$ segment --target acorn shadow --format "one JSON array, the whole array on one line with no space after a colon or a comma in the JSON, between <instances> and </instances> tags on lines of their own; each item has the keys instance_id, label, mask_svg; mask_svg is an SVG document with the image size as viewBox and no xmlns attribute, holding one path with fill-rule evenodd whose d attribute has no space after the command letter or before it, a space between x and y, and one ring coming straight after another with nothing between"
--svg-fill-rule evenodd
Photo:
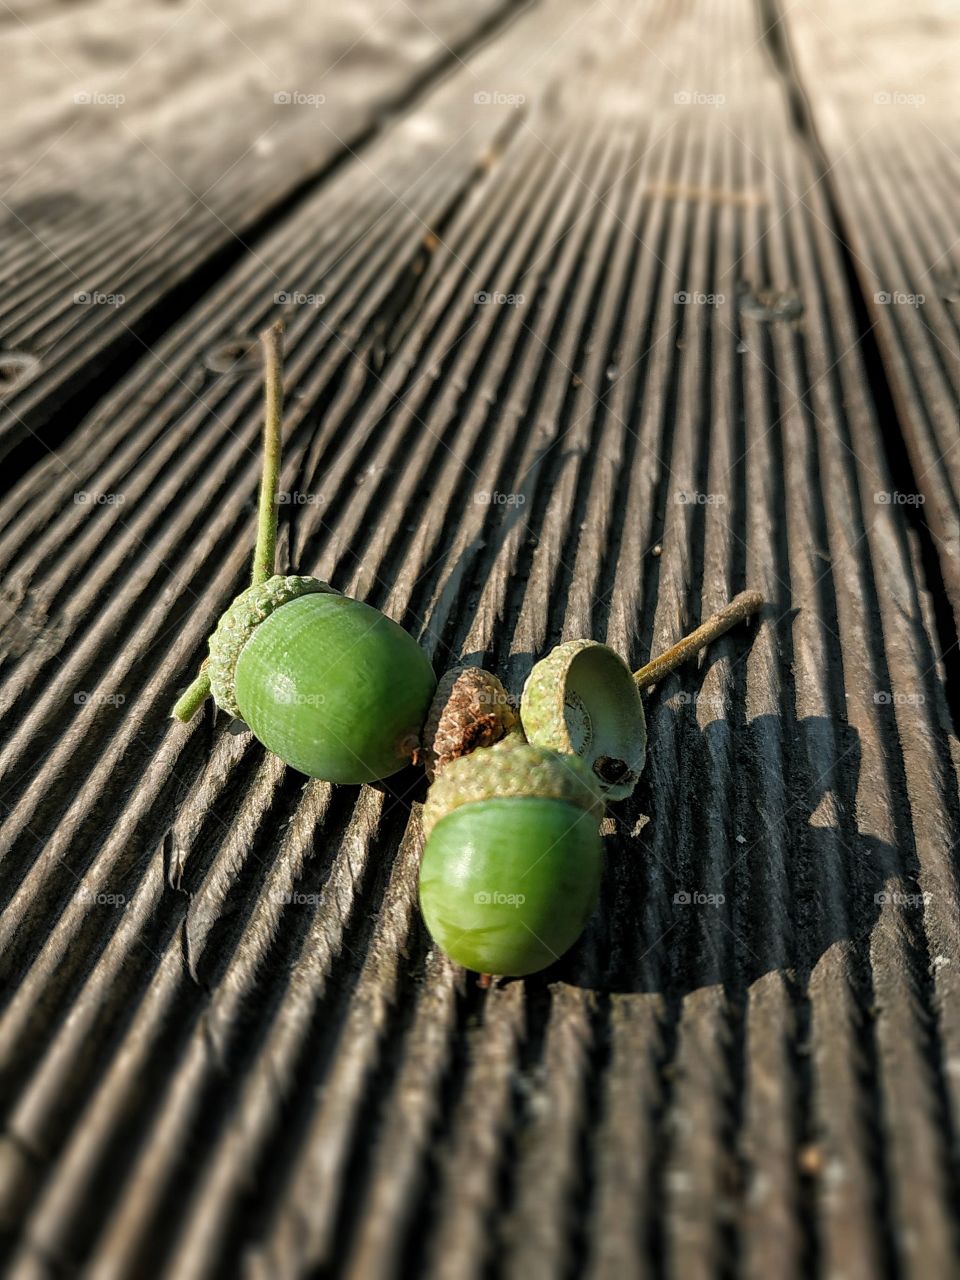
<instances>
[{"instance_id":1,"label":"acorn shadow","mask_svg":"<svg viewBox=\"0 0 960 1280\"><path fill-rule=\"evenodd\" d=\"M674 693L669 701L650 700L647 769L634 797L612 809L604 827L605 865L600 902L580 943L539 977L608 992L655 992L677 997L719 983L743 988L764 974L787 969L803 982L830 946L868 936L881 911L888 879L904 872L897 848L856 829L856 800L861 754L858 733L845 722L814 716L795 722L764 715L736 728L724 718L699 727L693 695Z\"/></svg>"}]
</instances>

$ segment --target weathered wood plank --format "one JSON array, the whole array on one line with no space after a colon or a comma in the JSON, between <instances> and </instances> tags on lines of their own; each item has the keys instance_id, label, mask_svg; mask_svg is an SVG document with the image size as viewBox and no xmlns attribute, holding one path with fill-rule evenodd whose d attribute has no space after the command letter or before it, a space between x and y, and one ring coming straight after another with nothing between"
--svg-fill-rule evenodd
<instances>
[{"instance_id":1,"label":"weathered wood plank","mask_svg":"<svg viewBox=\"0 0 960 1280\"><path fill-rule=\"evenodd\" d=\"M60 440L79 410L108 388L111 375L142 357L157 334L173 322L301 191L346 156L430 80L459 65L459 55L523 7L492 0L464 9L441 0L388 5L381 14L360 3L321 20L309 7L294 3L269 7L233 0L227 6L202 3L183 10L85 5L80 16L57 15L39 24L19 22L7 34L9 75L0 89L0 103L16 124L0 145L0 163L7 176L0 202L4 233L23 255L13 281L30 285L29 301L0 306L0 323L6 360L0 421L0 455L31 439L31 456L43 456L44 444Z\"/></svg>"},{"instance_id":2,"label":"weathered wood plank","mask_svg":"<svg viewBox=\"0 0 960 1280\"><path fill-rule=\"evenodd\" d=\"M789 112L792 89L751 4L594 5L554 0L491 42L281 220L10 495L0 538L6 621L0 691L9 737L0 755L2 943L0 1214L17 1274L85 1268L92 1275L613 1276L950 1274L956 1262L959 754L913 528L903 508L872 497L898 485L815 152ZM415 908L419 784L410 777L388 793L305 783L222 723L170 726L165 712L247 566L261 404L255 365L216 375L209 366L275 315L277 281L327 300L287 308L290 390L285 488L311 500L286 505L285 558L383 606L422 638L437 666L481 654L517 688L535 658L559 638L592 633L639 662L748 581L771 601L758 627L729 636L648 698L651 756L638 795L606 820L603 902L582 944L548 974L483 992L431 949ZM74 502L76 493L124 495L124 502ZM477 304L480 290L523 301Z\"/></svg>"},{"instance_id":3,"label":"weathered wood plank","mask_svg":"<svg viewBox=\"0 0 960 1280\"><path fill-rule=\"evenodd\" d=\"M919 517L932 538L956 621L960 627L960 335L956 307L960 291L960 257L957 252L955 209L958 196L958 99L952 62L960 51L960 17L940 4L923 4L907 13L891 2L872 7L869 14L829 0L805 0L786 15L783 26L795 48L796 71L808 92L808 108L829 169L828 181L844 223L842 227L876 335L910 461L915 487L895 496L904 502L923 504Z\"/></svg>"}]
</instances>

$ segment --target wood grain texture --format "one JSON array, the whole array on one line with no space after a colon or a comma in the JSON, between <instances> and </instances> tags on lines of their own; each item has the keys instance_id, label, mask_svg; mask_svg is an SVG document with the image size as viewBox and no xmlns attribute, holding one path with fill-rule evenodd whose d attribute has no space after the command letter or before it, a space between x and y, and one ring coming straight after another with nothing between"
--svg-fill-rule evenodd
<instances>
[{"instance_id":1,"label":"wood grain texture","mask_svg":"<svg viewBox=\"0 0 960 1280\"><path fill-rule=\"evenodd\" d=\"M957 320L960 274L953 209L958 196L958 98L952 64L960 50L960 17L946 6L925 5L912 23L894 3L883 3L866 15L827 0L805 0L783 21L800 86L807 90L806 107L821 146L830 189L878 345L909 460L914 488L900 495L906 503L921 501L922 528L933 543L958 627L960 623L960 327Z\"/></svg>"},{"instance_id":2,"label":"wood grain texture","mask_svg":"<svg viewBox=\"0 0 960 1280\"><path fill-rule=\"evenodd\" d=\"M384 120L292 202L264 194L271 215L236 262L215 271L122 377L91 372L92 410L8 489L1 518L0 744L0 1241L14 1277L523 1277L940 1277L956 1272L960 1085L960 762L942 617L915 512L874 498L904 485L905 452L892 446L861 298L814 136L796 109L797 79L766 13L749 4L549 1L509 12L392 119ZM545 974L484 989L432 948L416 907L422 780L411 771L385 788L337 788L293 774L210 708L189 727L171 724L167 710L200 661L207 633L248 572L262 394L249 344L278 313L287 320L287 414L280 558L384 609L419 637L438 669L482 658L516 693L534 661L559 640L592 634L640 665L746 585L764 590L767 608L647 696L650 759L636 795L605 818L602 901L579 945ZM93 252L103 232L65 209L64 234Z\"/></svg>"},{"instance_id":3,"label":"wood grain texture","mask_svg":"<svg viewBox=\"0 0 960 1280\"><path fill-rule=\"evenodd\" d=\"M292 202L432 81L460 64L463 53L509 17L513 7L489 1L461 9L442 0L344 5L320 23L311 7L293 3L267 7L236 0L220 7L198 0L190 6L89 4L77 16L63 10L15 20L7 32L11 73L0 92L4 115L15 123L0 145L0 163L6 179L0 205L5 241L18 251L10 279L16 290L0 309L0 387L0 456L26 441L29 457L41 457L92 400L96 375L117 377L234 262L256 253L251 244Z\"/></svg>"}]
</instances>

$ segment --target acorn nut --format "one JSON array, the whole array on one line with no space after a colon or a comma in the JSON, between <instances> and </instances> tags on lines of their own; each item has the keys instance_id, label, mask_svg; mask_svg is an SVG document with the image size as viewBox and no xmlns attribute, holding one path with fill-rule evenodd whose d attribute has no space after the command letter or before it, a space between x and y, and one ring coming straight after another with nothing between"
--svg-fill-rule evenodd
<instances>
[{"instance_id":1,"label":"acorn nut","mask_svg":"<svg viewBox=\"0 0 960 1280\"><path fill-rule=\"evenodd\" d=\"M376 609L338 593L316 578L274 576L242 593L227 610L210 640L209 676L216 705L242 719L264 746L300 772L332 782L357 784L388 777L409 763L419 745L420 729L435 686L434 670L422 649L407 632Z\"/></svg>"},{"instance_id":2,"label":"acorn nut","mask_svg":"<svg viewBox=\"0 0 960 1280\"><path fill-rule=\"evenodd\" d=\"M539 971L555 961L576 942L595 907L599 893L602 849L599 826L604 804L598 782L582 761L510 737L493 747L481 749L448 763L430 790L422 813L426 840L420 874L420 901L424 919L435 942L457 963L481 973L520 976Z\"/></svg>"},{"instance_id":3,"label":"acorn nut","mask_svg":"<svg viewBox=\"0 0 960 1280\"><path fill-rule=\"evenodd\" d=\"M360 601L345 597L318 578L275 574L282 417L282 328L276 325L264 334L266 403L263 470L251 585L230 604L209 641L209 656L199 675L174 706L174 717L188 722L211 692L217 705L245 722L259 741L286 763L308 775L337 783L359 784L388 777L416 758L420 748L420 734L437 683L431 663L413 637L381 612Z\"/></svg>"}]
</instances>

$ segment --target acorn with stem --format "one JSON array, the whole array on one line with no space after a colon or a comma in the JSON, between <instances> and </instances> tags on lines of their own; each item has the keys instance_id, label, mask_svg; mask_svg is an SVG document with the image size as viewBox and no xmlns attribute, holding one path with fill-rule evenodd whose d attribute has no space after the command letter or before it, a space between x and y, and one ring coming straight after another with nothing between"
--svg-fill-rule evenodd
<instances>
[{"instance_id":1,"label":"acorn with stem","mask_svg":"<svg viewBox=\"0 0 960 1280\"><path fill-rule=\"evenodd\" d=\"M344 596L318 578L275 574L278 509L277 498L282 442L282 326L279 322L261 334L265 359L265 419L257 533L250 586L231 603L209 640L209 654L199 674L173 707L173 717L188 723L211 693L217 706L244 721L262 745L305 774L332 782L357 784L386 778L415 759L420 748L420 734L437 683L431 662L412 636L395 622L367 604Z\"/></svg>"},{"instance_id":2,"label":"acorn with stem","mask_svg":"<svg viewBox=\"0 0 960 1280\"><path fill-rule=\"evenodd\" d=\"M644 763L647 732L640 693L764 604L759 592L743 592L684 639L633 674L615 651L588 639L561 644L532 669L521 698L522 733L511 733L499 743L449 761L430 789L423 813L425 844L420 875L420 905L431 937L456 963L479 972L485 986L492 975L525 976L551 965L578 939L596 905L600 887L601 849L599 826L605 799L623 798L632 792Z\"/></svg>"},{"instance_id":3,"label":"acorn with stem","mask_svg":"<svg viewBox=\"0 0 960 1280\"><path fill-rule=\"evenodd\" d=\"M244 721L266 748L305 774L333 782L355 784L383 779L421 757L432 783L424 809L425 844L420 880L421 905L431 935L454 960L484 974L525 975L548 966L575 942L596 904L600 881L601 845L598 828L605 801L630 795L645 763L646 734L641 692L764 603L758 592L744 592L689 636L632 675L615 651L588 639L561 644L533 668L521 696L519 718L498 677L477 667L456 668L438 685L430 661L412 636L376 609L340 594L318 578L275 574L282 425L282 324L261 334L265 359L264 457L251 585L230 604L209 640L209 653L200 672L172 709L175 718L188 723L211 694L218 706Z\"/></svg>"}]
</instances>

